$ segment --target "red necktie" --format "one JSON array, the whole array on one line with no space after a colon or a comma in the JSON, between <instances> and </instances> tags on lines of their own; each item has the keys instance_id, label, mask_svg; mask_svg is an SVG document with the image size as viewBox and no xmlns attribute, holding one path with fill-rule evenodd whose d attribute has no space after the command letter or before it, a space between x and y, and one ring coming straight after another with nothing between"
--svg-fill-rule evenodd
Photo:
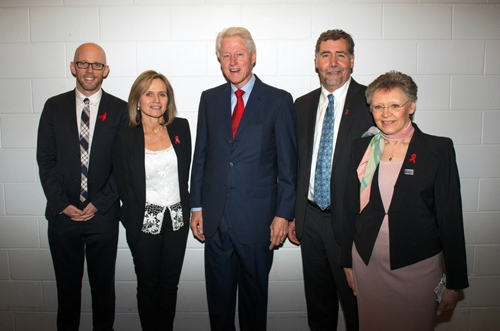
<instances>
[{"instance_id":1,"label":"red necktie","mask_svg":"<svg viewBox=\"0 0 500 331\"><path fill-rule=\"evenodd\" d=\"M239 89L234 92L237 98L237 100L236 105L233 111L232 120L232 134L233 138L235 137L238 127L244 111L244 102L242 98L243 94L245 93L243 90Z\"/></svg>"}]
</instances>

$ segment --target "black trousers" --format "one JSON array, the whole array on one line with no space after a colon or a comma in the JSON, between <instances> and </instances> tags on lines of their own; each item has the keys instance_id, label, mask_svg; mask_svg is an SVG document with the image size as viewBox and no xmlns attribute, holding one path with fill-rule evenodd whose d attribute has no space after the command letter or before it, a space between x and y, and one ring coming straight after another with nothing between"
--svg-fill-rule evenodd
<instances>
[{"instance_id":1,"label":"black trousers","mask_svg":"<svg viewBox=\"0 0 500 331\"><path fill-rule=\"evenodd\" d=\"M115 307L115 291L114 286L118 236L118 219L112 221L106 220L100 214L96 214L93 218L86 222L74 222L61 213L48 223L48 239L54 267L57 287L58 299L57 329L61 331L78 331L80 322L81 296L82 279L84 271L84 259L87 263L87 270L91 292L94 331L108 331L113 330Z\"/></svg>"},{"instance_id":2,"label":"black trousers","mask_svg":"<svg viewBox=\"0 0 500 331\"><path fill-rule=\"evenodd\" d=\"M338 320L339 298L342 306L347 331L358 331L357 301L347 283L344 271L340 264L341 248L335 238L331 222L331 217L329 213L325 213L309 205L308 204L301 243L301 249L303 266L304 282L309 327L313 331L336 330Z\"/></svg>"},{"instance_id":3,"label":"black trousers","mask_svg":"<svg viewBox=\"0 0 500 331\"><path fill-rule=\"evenodd\" d=\"M178 286L184 258L190 221L184 221L184 226L177 231L173 231L170 217L166 214L161 233L156 235L142 233L137 242L127 231L127 241L132 254L137 278L137 299L139 315L143 331L160 331L173 330L173 324L175 316Z\"/></svg>"},{"instance_id":4,"label":"black trousers","mask_svg":"<svg viewBox=\"0 0 500 331\"><path fill-rule=\"evenodd\" d=\"M226 211L214 236L205 240L205 273L207 297L210 323L212 331L235 331L235 317L236 299L238 295L238 307L239 325L241 331L265 331L267 320L268 288L269 273L272 265L273 251L269 249L269 237L261 243L250 245L241 244L236 237L231 227L231 223Z\"/></svg>"}]
</instances>

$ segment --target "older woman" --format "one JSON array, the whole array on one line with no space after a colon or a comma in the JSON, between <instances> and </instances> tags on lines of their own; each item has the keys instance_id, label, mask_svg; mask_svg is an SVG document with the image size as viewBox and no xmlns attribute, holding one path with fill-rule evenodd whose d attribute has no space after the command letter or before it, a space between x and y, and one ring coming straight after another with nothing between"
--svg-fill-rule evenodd
<instances>
[{"instance_id":1,"label":"older woman","mask_svg":"<svg viewBox=\"0 0 500 331\"><path fill-rule=\"evenodd\" d=\"M342 260L349 284L358 300L360 330L413 330L417 331L433 330L434 317L445 311L453 310L459 298L459 292L468 286L465 247L459 178L452 140L447 138L424 134L412 121L417 101L417 87L411 77L396 71L392 71L380 76L367 87L366 96L377 127L372 127L368 132L370 136L356 140L353 145L346 189L347 212L344 219L343 232ZM447 287L442 294L438 306L434 290L440 281L443 271L446 275ZM441 265L441 251L444 258L444 271Z\"/></svg>"},{"instance_id":2,"label":"older woman","mask_svg":"<svg viewBox=\"0 0 500 331\"><path fill-rule=\"evenodd\" d=\"M126 236L133 258L137 280L137 298L139 314L143 330L172 330L175 313L178 285L185 252L189 223L189 204L188 181L191 158L191 135L187 120L176 117L176 109L172 87L165 76L154 71L147 71L139 75L131 89L128 101L130 125L117 134L113 154L114 173L122 205L119 216L126 229Z\"/></svg>"}]
</instances>

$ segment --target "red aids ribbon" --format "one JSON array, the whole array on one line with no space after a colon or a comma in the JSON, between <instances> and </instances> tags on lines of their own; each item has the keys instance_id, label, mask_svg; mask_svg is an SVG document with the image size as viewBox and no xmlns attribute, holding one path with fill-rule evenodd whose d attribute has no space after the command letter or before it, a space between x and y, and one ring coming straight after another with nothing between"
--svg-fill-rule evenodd
<instances>
[{"instance_id":1,"label":"red aids ribbon","mask_svg":"<svg viewBox=\"0 0 500 331\"><path fill-rule=\"evenodd\" d=\"M416 154L412 154L411 158L410 158L409 162L414 162L412 163L416 164Z\"/></svg>"}]
</instances>

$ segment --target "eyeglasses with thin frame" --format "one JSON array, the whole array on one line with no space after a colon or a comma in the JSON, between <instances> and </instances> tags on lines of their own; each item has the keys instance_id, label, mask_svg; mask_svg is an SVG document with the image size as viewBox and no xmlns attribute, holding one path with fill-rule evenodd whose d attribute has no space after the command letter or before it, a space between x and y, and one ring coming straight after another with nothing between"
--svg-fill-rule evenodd
<instances>
[{"instance_id":1,"label":"eyeglasses with thin frame","mask_svg":"<svg viewBox=\"0 0 500 331\"><path fill-rule=\"evenodd\" d=\"M371 107L372 112L381 112L386 109L391 112L396 112L398 111L406 105L410 100L407 100L404 104L400 105L396 104L392 104L387 106L378 105L372 106Z\"/></svg>"},{"instance_id":2,"label":"eyeglasses with thin frame","mask_svg":"<svg viewBox=\"0 0 500 331\"><path fill-rule=\"evenodd\" d=\"M83 61L75 61L74 63L76 64L77 68L82 69L86 69L91 65L93 70L103 70L106 66L106 64L98 63L99 62L91 63Z\"/></svg>"}]
</instances>

